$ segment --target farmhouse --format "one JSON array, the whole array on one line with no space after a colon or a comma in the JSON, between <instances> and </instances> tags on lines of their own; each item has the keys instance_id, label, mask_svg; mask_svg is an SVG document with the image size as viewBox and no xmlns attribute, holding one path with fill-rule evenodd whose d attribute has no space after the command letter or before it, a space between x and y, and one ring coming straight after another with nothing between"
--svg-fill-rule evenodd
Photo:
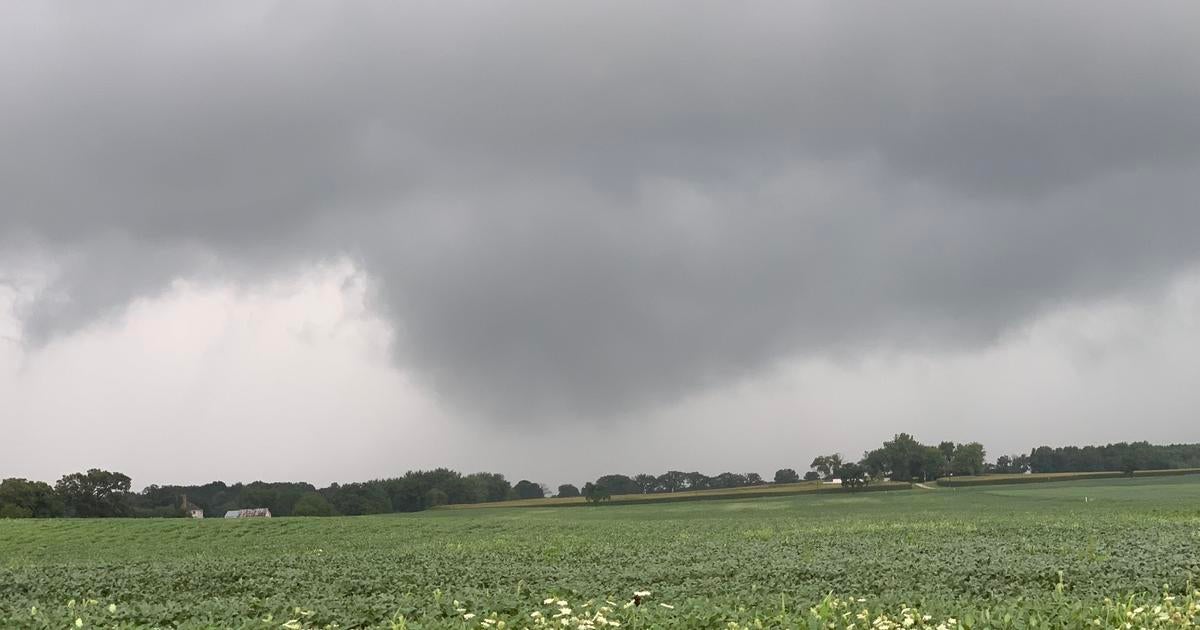
<instances>
[{"instance_id":1,"label":"farmhouse","mask_svg":"<svg viewBox=\"0 0 1200 630\"><path fill-rule=\"evenodd\" d=\"M204 519L204 513L203 508L189 501L186 494L183 494L181 500L181 508L190 518L197 519Z\"/></svg>"},{"instance_id":2,"label":"farmhouse","mask_svg":"<svg viewBox=\"0 0 1200 630\"><path fill-rule=\"evenodd\" d=\"M249 508L251 509L231 510L226 512L224 518L271 518L271 513L269 508Z\"/></svg>"}]
</instances>

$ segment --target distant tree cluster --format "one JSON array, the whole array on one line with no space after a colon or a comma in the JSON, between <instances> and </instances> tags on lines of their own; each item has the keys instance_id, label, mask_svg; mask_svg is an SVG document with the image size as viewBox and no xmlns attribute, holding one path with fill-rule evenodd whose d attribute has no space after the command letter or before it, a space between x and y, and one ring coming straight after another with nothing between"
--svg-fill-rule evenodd
<instances>
[{"instance_id":1,"label":"distant tree cluster","mask_svg":"<svg viewBox=\"0 0 1200 630\"><path fill-rule=\"evenodd\" d=\"M825 455L815 458L810 465L811 471L805 478L840 479L843 485L851 489L864 488L871 480L928 481L949 475L982 475L988 467L985 461L986 453L982 444L975 442L963 444L944 441L935 446L922 444L909 434L901 432L878 448L866 452L858 462L845 461L840 454Z\"/></svg>"},{"instance_id":2,"label":"distant tree cluster","mask_svg":"<svg viewBox=\"0 0 1200 630\"><path fill-rule=\"evenodd\" d=\"M334 484L319 491L329 502L338 514L351 515L398 512L415 512L438 506L499 501L544 496L541 486L522 479L515 488L501 474L484 472L465 475L444 467L428 471L410 471L402 477L339 485Z\"/></svg>"},{"instance_id":3,"label":"distant tree cluster","mask_svg":"<svg viewBox=\"0 0 1200 630\"><path fill-rule=\"evenodd\" d=\"M927 481L946 476L997 474L1124 471L1131 474L1137 470L1162 470L1200 467L1200 444L1153 445L1147 442L1119 443L1097 446L1036 447L1027 455L1001 455L992 463L987 462L984 446L977 442L962 444L944 441L935 446L922 444L907 433L900 433L877 449L866 452L858 463L867 479L887 479L909 481ZM815 458L812 463L810 475L826 479L847 476L841 456L836 454Z\"/></svg>"},{"instance_id":4,"label":"distant tree cluster","mask_svg":"<svg viewBox=\"0 0 1200 630\"><path fill-rule=\"evenodd\" d=\"M1002 455L993 463L987 462L985 447L979 442L958 443L943 441L935 445L922 443L907 433L899 433L878 448L865 452L859 461L850 461L835 453L814 458L802 478L794 468L784 468L776 471L772 480L774 484L839 480L844 487L857 490L876 480L886 480L926 482L947 476L977 475L995 473L1118 471L1200 467L1200 444L1153 446L1145 442L1099 446L1050 448L1045 446L1034 449L1030 455ZM721 489L760 485L765 481L756 473L724 473L711 477L698 472L669 471L660 475L644 474L633 475L609 474L585 485L582 492L573 485L560 486L558 497L583 496L592 502L606 501L613 495L663 493L691 490Z\"/></svg>"},{"instance_id":5,"label":"distant tree cluster","mask_svg":"<svg viewBox=\"0 0 1200 630\"><path fill-rule=\"evenodd\" d=\"M975 442L960 444L944 441L935 446L924 445L907 433L900 433L877 449L867 452L859 463L870 477L909 481L928 481L949 475L977 475L985 472L986 453L982 444Z\"/></svg>"},{"instance_id":6,"label":"distant tree cluster","mask_svg":"<svg viewBox=\"0 0 1200 630\"><path fill-rule=\"evenodd\" d=\"M763 485L765 482L759 473L739 473L725 472L711 477L698 472L669 471L660 475L639 474L632 477L621 474L611 474L602 476L593 482L586 483L582 492L570 483L559 487L558 497L583 496L589 498L588 488L596 488L608 493L602 501L613 495L669 493L690 490L722 489Z\"/></svg>"},{"instance_id":7,"label":"distant tree cluster","mask_svg":"<svg viewBox=\"0 0 1200 630\"><path fill-rule=\"evenodd\" d=\"M1153 445L1145 441L1130 443L1123 442L1098 446L1069 446L1054 448L1047 446L1040 446L1032 450L1026 461L1029 470L1039 473L1062 472L1084 472L1154 470L1189 468L1200 468L1200 444Z\"/></svg>"},{"instance_id":8,"label":"distant tree cluster","mask_svg":"<svg viewBox=\"0 0 1200 630\"><path fill-rule=\"evenodd\" d=\"M217 481L202 485L151 485L136 493L131 491L131 479L124 474L96 469L64 476L53 487L42 482L13 478L0 481L0 518L107 517L180 517L192 509L200 509L208 516L219 516L230 510L266 507L276 516L316 516L353 515L418 511L441 505L501 501L519 498L539 498L545 495L544 487L523 479L514 487L500 474L483 472L466 475L440 467L430 471L410 471L402 477L344 484L335 483L321 490L308 483L294 482L231 484Z\"/></svg>"},{"instance_id":9,"label":"distant tree cluster","mask_svg":"<svg viewBox=\"0 0 1200 630\"><path fill-rule=\"evenodd\" d=\"M0 480L0 518L43 518L60 517L65 515L65 506L62 497L49 485L43 482L14 478Z\"/></svg>"}]
</instances>

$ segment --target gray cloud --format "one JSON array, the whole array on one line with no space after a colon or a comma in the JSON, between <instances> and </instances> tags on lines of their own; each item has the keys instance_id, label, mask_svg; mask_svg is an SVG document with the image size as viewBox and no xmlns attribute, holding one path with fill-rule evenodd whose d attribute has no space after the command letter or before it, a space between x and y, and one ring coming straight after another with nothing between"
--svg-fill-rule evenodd
<instances>
[{"instance_id":1,"label":"gray cloud","mask_svg":"<svg viewBox=\"0 0 1200 630\"><path fill-rule=\"evenodd\" d=\"M135 2L122 9L44 4L8 8L0 30L5 86L0 112L0 235L51 252L59 271L47 297L22 312L27 334L42 340L160 289L174 277L202 274L258 274L349 253L377 282L377 306L397 328L396 355L452 400L510 420L550 414L600 414L659 403L752 373L788 356L854 353L878 347L944 348L979 345L1046 310L1075 300L1156 290L1199 259L1200 214L1194 208L1200 135L1200 8L1107 3L918 3L869 9L838 3L736 6L721 3L333 5L236 2L179 9Z\"/></svg>"}]
</instances>

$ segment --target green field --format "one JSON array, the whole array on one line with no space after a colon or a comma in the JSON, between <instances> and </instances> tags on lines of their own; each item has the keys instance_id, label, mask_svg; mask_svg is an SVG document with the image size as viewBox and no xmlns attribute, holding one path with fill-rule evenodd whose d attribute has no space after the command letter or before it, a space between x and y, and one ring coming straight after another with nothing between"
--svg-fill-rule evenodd
<instances>
[{"instance_id":1,"label":"green field","mask_svg":"<svg viewBox=\"0 0 1200 630\"><path fill-rule=\"evenodd\" d=\"M1130 476L1125 472L1108 471L1104 472L1075 472L1020 474L992 474L973 476L945 477L937 480L937 485L945 487L959 487L993 485L1006 485L1076 480L1115 479ZM1181 469L1140 470L1133 473L1134 478L1194 475L1200 474L1200 469L1191 468Z\"/></svg>"},{"instance_id":2,"label":"green field","mask_svg":"<svg viewBox=\"0 0 1200 630\"><path fill-rule=\"evenodd\" d=\"M617 494L604 501L605 505L664 503L688 501L735 499L791 496L805 494L835 494L847 491L838 484L816 481L719 489L689 490L667 493ZM443 506L437 509L472 509L504 507L573 507L590 505L584 497L554 497L512 500L496 503L468 503ZM886 481L874 483L860 490L867 492L902 490L911 490L911 483Z\"/></svg>"},{"instance_id":3,"label":"green field","mask_svg":"<svg viewBox=\"0 0 1200 630\"><path fill-rule=\"evenodd\" d=\"M1000 627L1170 627L1200 623L1200 597L1192 580L1200 573L1200 476L1106 479L1040 484L533 510L516 508L441 510L409 515L315 519L229 520L0 520L0 628L116 627L316 627L481 628L563 627L712 628L749 627ZM636 590L651 592L641 606L624 607Z\"/></svg>"}]
</instances>

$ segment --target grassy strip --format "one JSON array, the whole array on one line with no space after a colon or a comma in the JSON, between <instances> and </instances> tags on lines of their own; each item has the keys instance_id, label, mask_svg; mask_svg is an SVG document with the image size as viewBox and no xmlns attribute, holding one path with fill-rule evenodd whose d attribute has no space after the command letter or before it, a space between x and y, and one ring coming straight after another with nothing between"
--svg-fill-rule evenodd
<instances>
[{"instance_id":1,"label":"grassy strip","mask_svg":"<svg viewBox=\"0 0 1200 630\"><path fill-rule=\"evenodd\" d=\"M910 489L912 484L900 482L882 482L870 485L860 490L849 490L838 485L818 482L803 482L792 484L778 484L741 488L688 491L668 493L615 495L603 505L625 505L725 499L741 499L821 494L902 490ZM575 507L589 505L583 497L514 500L511 501L443 506L436 509L466 509L500 507Z\"/></svg>"},{"instance_id":2,"label":"grassy strip","mask_svg":"<svg viewBox=\"0 0 1200 630\"><path fill-rule=\"evenodd\" d=\"M937 481L938 485L944 487L965 487L1018 484L1095 479L1124 478L1130 475L1119 471L1093 472L1037 473L1031 474L1004 474L942 478ZM1133 477L1150 477L1200 474L1200 469L1176 469L1136 471Z\"/></svg>"}]
</instances>

